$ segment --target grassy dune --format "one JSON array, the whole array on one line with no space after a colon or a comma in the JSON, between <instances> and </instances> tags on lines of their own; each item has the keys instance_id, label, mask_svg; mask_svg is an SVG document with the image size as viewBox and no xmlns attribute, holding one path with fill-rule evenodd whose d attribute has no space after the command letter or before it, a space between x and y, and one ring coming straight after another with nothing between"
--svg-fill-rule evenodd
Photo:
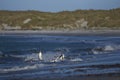
<instances>
[{"instance_id":1,"label":"grassy dune","mask_svg":"<svg viewBox=\"0 0 120 80\"><path fill-rule=\"evenodd\" d=\"M0 11L0 29L2 30L11 29L9 28L24 30L73 30L90 29L94 30L99 29L120 29L120 8L116 8L118 9L104 10L83 10L69 11L65 11L54 13L47 12L33 11Z\"/></svg>"}]
</instances>

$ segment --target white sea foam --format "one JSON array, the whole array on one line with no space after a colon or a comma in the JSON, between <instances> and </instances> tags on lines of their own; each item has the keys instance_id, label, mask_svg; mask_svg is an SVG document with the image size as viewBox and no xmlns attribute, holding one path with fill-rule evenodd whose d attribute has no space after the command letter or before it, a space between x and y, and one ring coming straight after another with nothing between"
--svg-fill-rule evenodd
<instances>
[{"instance_id":1,"label":"white sea foam","mask_svg":"<svg viewBox=\"0 0 120 80\"><path fill-rule=\"evenodd\" d=\"M91 52L94 54L99 54L103 53L103 48L98 46L95 48L93 48Z\"/></svg>"},{"instance_id":2,"label":"white sea foam","mask_svg":"<svg viewBox=\"0 0 120 80\"><path fill-rule=\"evenodd\" d=\"M92 53L95 54L99 54L108 53L113 51L118 50L120 49L120 46L118 45L112 44L108 44L110 45L100 46L102 47L99 46L93 49L92 48Z\"/></svg>"},{"instance_id":3,"label":"white sea foam","mask_svg":"<svg viewBox=\"0 0 120 80\"><path fill-rule=\"evenodd\" d=\"M104 46L104 51L111 51L120 50L120 45L114 44L110 44L112 45L108 45Z\"/></svg>"},{"instance_id":4,"label":"white sea foam","mask_svg":"<svg viewBox=\"0 0 120 80\"><path fill-rule=\"evenodd\" d=\"M80 58L77 58L69 60L75 62L79 61L83 61L84 60Z\"/></svg>"},{"instance_id":5,"label":"white sea foam","mask_svg":"<svg viewBox=\"0 0 120 80\"><path fill-rule=\"evenodd\" d=\"M25 60L26 61L32 60L37 61L39 60L38 55L37 53L34 53L26 55Z\"/></svg>"},{"instance_id":6,"label":"white sea foam","mask_svg":"<svg viewBox=\"0 0 120 80\"><path fill-rule=\"evenodd\" d=\"M107 45L104 47L104 51L114 51L115 49L115 47L111 45Z\"/></svg>"},{"instance_id":7,"label":"white sea foam","mask_svg":"<svg viewBox=\"0 0 120 80\"><path fill-rule=\"evenodd\" d=\"M92 53L95 54L99 54L101 52L94 50L92 50Z\"/></svg>"},{"instance_id":8,"label":"white sea foam","mask_svg":"<svg viewBox=\"0 0 120 80\"><path fill-rule=\"evenodd\" d=\"M23 66L24 67L17 66L10 68L4 69L0 69L0 73L5 73L15 71L28 70L35 69L41 67L45 66L43 65L45 64L35 64L37 65L33 65Z\"/></svg>"}]
</instances>

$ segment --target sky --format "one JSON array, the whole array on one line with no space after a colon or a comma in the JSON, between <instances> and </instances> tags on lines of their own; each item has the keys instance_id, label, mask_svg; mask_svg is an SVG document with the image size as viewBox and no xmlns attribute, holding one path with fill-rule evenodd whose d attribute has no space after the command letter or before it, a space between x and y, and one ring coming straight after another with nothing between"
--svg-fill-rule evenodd
<instances>
[{"instance_id":1,"label":"sky","mask_svg":"<svg viewBox=\"0 0 120 80\"><path fill-rule=\"evenodd\" d=\"M0 10L35 10L48 12L52 12L67 11L71 11L81 9L107 9L120 8L120 0L0 0Z\"/></svg>"}]
</instances>

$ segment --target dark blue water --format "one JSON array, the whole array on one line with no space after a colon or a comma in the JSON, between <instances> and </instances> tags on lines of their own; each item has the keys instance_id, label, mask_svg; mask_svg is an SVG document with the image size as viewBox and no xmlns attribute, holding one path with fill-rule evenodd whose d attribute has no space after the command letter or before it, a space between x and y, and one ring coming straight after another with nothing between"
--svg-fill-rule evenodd
<instances>
[{"instance_id":1,"label":"dark blue water","mask_svg":"<svg viewBox=\"0 0 120 80\"><path fill-rule=\"evenodd\" d=\"M38 35L0 35L0 80L13 79L18 79L22 78L22 79L26 78L47 77L61 77L79 75L99 74L120 73L120 36L115 37L113 36L106 36L108 37L100 36L58 36ZM41 51L44 54L53 54L59 52L63 53L65 56L64 61L54 62L48 62L40 61L38 57L38 53Z\"/></svg>"}]
</instances>

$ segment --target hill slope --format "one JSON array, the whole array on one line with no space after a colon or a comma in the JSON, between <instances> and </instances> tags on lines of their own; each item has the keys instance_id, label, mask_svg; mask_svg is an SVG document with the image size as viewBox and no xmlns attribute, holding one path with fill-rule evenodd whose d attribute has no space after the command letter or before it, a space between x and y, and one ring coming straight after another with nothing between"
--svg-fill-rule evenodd
<instances>
[{"instance_id":1,"label":"hill slope","mask_svg":"<svg viewBox=\"0 0 120 80\"><path fill-rule=\"evenodd\" d=\"M120 29L120 8L116 9L106 10L82 10L70 11L66 11L55 13L46 12L32 11L0 11L0 29L5 30L73 30L90 29Z\"/></svg>"}]
</instances>

